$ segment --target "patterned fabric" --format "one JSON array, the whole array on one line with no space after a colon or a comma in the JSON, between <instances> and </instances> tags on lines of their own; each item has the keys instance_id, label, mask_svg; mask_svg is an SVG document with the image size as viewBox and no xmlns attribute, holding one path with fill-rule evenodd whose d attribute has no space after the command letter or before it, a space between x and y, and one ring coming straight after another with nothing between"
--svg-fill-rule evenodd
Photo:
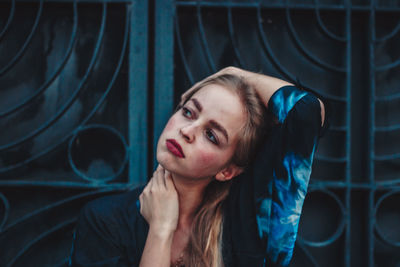
<instances>
[{"instance_id":1,"label":"patterned fabric","mask_svg":"<svg viewBox=\"0 0 400 267\"><path fill-rule=\"evenodd\" d=\"M296 239L299 221L312 169L314 154L317 148L318 139L328 123L324 123L324 128L321 128L320 104L316 96L308 92L293 86L285 86L276 91L269 101L268 107L279 123L272 133L270 145L266 149L274 150L274 156L268 160L274 160L273 164L269 163L272 168L272 178L265 177L265 167L267 163L260 160L255 164L256 182L254 194L256 205L256 213L259 235L266 243L266 259L263 266L269 266L273 264L277 266L287 266L291 260Z\"/></svg>"}]
</instances>

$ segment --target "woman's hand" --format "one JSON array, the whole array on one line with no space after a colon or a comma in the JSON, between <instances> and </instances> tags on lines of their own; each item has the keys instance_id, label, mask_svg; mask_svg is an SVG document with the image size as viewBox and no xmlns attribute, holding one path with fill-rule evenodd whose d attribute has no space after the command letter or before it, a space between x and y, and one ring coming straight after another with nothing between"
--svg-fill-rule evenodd
<instances>
[{"instance_id":1,"label":"woman's hand","mask_svg":"<svg viewBox=\"0 0 400 267\"><path fill-rule=\"evenodd\" d=\"M140 212L150 226L150 230L161 235L169 235L176 230L179 216L179 208L178 195L172 180L171 174L160 165L159 164L151 179L139 197L140 203Z\"/></svg>"}]
</instances>

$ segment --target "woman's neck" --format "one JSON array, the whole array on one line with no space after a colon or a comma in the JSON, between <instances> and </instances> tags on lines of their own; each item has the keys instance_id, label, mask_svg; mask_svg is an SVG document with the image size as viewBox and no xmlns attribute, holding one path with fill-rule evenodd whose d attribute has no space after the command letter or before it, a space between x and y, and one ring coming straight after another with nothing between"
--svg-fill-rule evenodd
<instances>
[{"instance_id":1,"label":"woman's neck","mask_svg":"<svg viewBox=\"0 0 400 267\"><path fill-rule=\"evenodd\" d=\"M175 186L178 193L179 205L179 212L178 229L186 229L190 228L192 222L196 211L200 205L203 199L205 188L206 190L207 185L211 182L212 178L207 179L203 179L194 181L179 177L175 175L172 175Z\"/></svg>"}]
</instances>

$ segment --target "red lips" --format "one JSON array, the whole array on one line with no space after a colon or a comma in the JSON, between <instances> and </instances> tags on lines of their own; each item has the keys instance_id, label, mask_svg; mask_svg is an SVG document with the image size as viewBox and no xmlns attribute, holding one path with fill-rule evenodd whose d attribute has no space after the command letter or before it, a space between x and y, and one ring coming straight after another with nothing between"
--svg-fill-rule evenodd
<instances>
[{"instance_id":1,"label":"red lips","mask_svg":"<svg viewBox=\"0 0 400 267\"><path fill-rule=\"evenodd\" d=\"M166 145L169 151L171 152L178 157L184 158L185 156L183 152L181 147L177 141L173 139L167 139L166 141Z\"/></svg>"}]
</instances>

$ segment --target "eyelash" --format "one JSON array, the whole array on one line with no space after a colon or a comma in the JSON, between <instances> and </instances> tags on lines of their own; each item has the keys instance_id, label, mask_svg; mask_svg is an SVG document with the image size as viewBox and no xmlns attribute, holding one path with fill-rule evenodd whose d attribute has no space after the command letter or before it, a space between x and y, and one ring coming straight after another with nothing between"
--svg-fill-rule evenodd
<instances>
[{"instance_id":1,"label":"eyelash","mask_svg":"<svg viewBox=\"0 0 400 267\"><path fill-rule=\"evenodd\" d=\"M206 133L207 139L211 142L216 145L219 145L218 139L215 134L214 134L212 130L208 129L207 128ZM193 112L189 109L185 107L182 107L182 112L183 116L190 119L194 118ZM207 134L211 133L212 135L211 137ZM187 115L187 113L190 113L190 115ZM214 138L214 140L211 139Z\"/></svg>"},{"instance_id":2,"label":"eyelash","mask_svg":"<svg viewBox=\"0 0 400 267\"><path fill-rule=\"evenodd\" d=\"M220 144L219 143L216 136L214 134L211 130L207 129L206 132L206 134L209 140L216 145ZM211 133L212 135L212 137L209 137L208 133ZM214 138L214 141L211 139Z\"/></svg>"},{"instance_id":3,"label":"eyelash","mask_svg":"<svg viewBox=\"0 0 400 267\"><path fill-rule=\"evenodd\" d=\"M183 116L188 118L192 118L192 114L193 115L191 111L187 108L186 107L182 107L182 112ZM189 116L185 114L187 114L188 111L190 114Z\"/></svg>"}]
</instances>

